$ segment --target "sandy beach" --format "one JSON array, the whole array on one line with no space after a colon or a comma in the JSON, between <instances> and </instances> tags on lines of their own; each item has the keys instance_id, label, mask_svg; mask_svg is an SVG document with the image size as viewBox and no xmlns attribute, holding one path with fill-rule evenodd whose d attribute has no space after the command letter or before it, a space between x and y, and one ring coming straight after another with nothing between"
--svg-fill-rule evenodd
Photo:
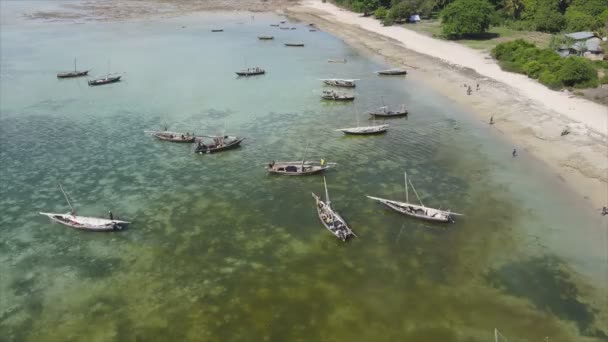
<instances>
[{"instance_id":1,"label":"sandy beach","mask_svg":"<svg viewBox=\"0 0 608 342\"><path fill-rule=\"evenodd\" d=\"M488 122L493 115L495 124L487 127L511 141L521 157L534 157L544 162L552 172L585 199L594 208L600 208L608 203L608 108L590 101L570 96L567 92L553 91L523 75L504 72L489 55L452 42L438 40L401 27L383 27L380 22L320 1L305 1L301 5L290 8L286 11L288 15L303 21L315 23L319 27L339 37L354 46L373 54L383 56L390 65L405 67L409 72L408 76L417 79L475 113L481 122ZM467 97L464 84L471 85L474 90L479 83L480 90ZM572 133L560 136L566 126ZM505 158L511 158L511 151L505 151Z\"/></svg>"}]
</instances>

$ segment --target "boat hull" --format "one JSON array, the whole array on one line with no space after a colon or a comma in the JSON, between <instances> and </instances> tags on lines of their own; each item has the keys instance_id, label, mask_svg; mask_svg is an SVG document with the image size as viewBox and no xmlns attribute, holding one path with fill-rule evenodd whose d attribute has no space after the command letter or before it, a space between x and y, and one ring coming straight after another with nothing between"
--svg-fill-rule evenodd
<instances>
[{"instance_id":1,"label":"boat hull","mask_svg":"<svg viewBox=\"0 0 608 342\"><path fill-rule=\"evenodd\" d=\"M312 195L316 202L316 207L318 216L321 222L327 230L331 232L335 237L344 242L348 241L349 239L356 236L352 230L348 226L343 218L327 204L320 199L316 194L312 193Z\"/></svg>"},{"instance_id":2,"label":"boat hull","mask_svg":"<svg viewBox=\"0 0 608 342\"><path fill-rule=\"evenodd\" d=\"M40 214L48 217L52 221L76 229L88 231L111 231L120 230L127 226L130 222L125 221L104 219L91 217L77 216L69 214L45 213L40 211Z\"/></svg>"},{"instance_id":3,"label":"boat hull","mask_svg":"<svg viewBox=\"0 0 608 342\"><path fill-rule=\"evenodd\" d=\"M196 137L179 133L168 134L164 132L160 133L156 133L152 135L160 140L165 141L177 143L192 143L194 142Z\"/></svg>"},{"instance_id":4,"label":"boat hull","mask_svg":"<svg viewBox=\"0 0 608 342\"><path fill-rule=\"evenodd\" d=\"M444 223L449 223L454 221L454 217L452 216L460 214L446 212L441 210L426 207L409 203L395 201L369 196L366 197L377 201L396 211L405 215L428 221Z\"/></svg>"},{"instance_id":5,"label":"boat hull","mask_svg":"<svg viewBox=\"0 0 608 342\"><path fill-rule=\"evenodd\" d=\"M316 174L321 173L332 167L329 165L312 164L306 163L302 166L302 162L280 162L273 165L269 165L265 168L270 174L290 176L303 176Z\"/></svg>"},{"instance_id":6,"label":"boat hull","mask_svg":"<svg viewBox=\"0 0 608 342\"><path fill-rule=\"evenodd\" d=\"M372 116L379 117L388 118L395 117L399 117L408 116L408 111L402 111L400 112L390 112L386 113L380 112L369 112L368 114Z\"/></svg>"},{"instance_id":7,"label":"boat hull","mask_svg":"<svg viewBox=\"0 0 608 342\"><path fill-rule=\"evenodd\" d=\"M385 71L380 71L379 70L378 75L387 76L400 76L408 74L406 70L387 70Z\"/></svg>"},{"instance_id":8,"label":"boat hull","mask_svg":"<svg viewBox=\"0 0 608 342\"><path fill-rule=\"evenodd\" d=\"M386 133L388 129L388 125L380 125L382 126L360 127L355 127L351 128L339 129L336 131L340 131L348 135L374 135Z\"/></svg>"},{"instance_id":9,"label":"boat hull","mask_svg":"<svg viewBox=\"0 0 608 342\"><path fill-rule=\"evenodd\" d=\"M57 78L63 79L64 78L75 78L80 77L87 76L89 71L88 70L86 71L66 72L57 74Z\"/></svg>"},{"instance_id":10,"label":"boat hull","mask_svg":"<svg viewBox=\"0 0 608 342\"><path fill-rule=\"evenodd\" d=\"M261 75L265 74L265 71L262 71L258 72L237 72L235 73L239 76L247 77Z\"/></svg>"},{"instance_id":11,"label":"boat hull","mask_svg":"<svg viewBox=\"0 0 608 342\"><path fill-rule=\"evenodd\" d=\"M115 77L111 77L100 79L92 80L88 81L88 85L91 86L97 86L114 83L118 82L121 80L121 76L117 76Z\"/></svg>"},{"instance_id":12,"label":"boat hull","mask_svg":"<svg viewBox=\"0 0 608 342\"><path fill-rule=\"evenodd\" d=\"M284 45L287 47L304 47L304 44L295 44L285 43Z\"/></svg>"},{"instance_id":13,"label":"boat hull","mask_svg":"<svg viewBox=\"0 0 608 342\"><path fill-rule=\"evenodd\" d=\"M210 154L224 151L234 149L240 147L241 142L245 139L243 138L239 138L229 143L219 147L213 147L211 148L207 146L209 145L204 145L207 147L203 147L197 146L195 150L195 153L204 154Z\"/></svg>"}]
</instances>

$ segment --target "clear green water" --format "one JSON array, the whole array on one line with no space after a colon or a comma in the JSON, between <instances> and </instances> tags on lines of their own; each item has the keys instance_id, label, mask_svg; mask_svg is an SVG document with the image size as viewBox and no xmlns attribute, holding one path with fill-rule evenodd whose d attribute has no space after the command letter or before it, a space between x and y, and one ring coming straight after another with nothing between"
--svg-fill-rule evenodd
<instances>
[{"instance_id":1,"label":"clear green water","mask_svg":"<svg viewBox=\"0 0 608 342\"><path fill-rule=\"evenodd\" d=\"M0 340L29 341L191 340L222 341L491 341L496 327L512 341L606 341L605 304L595 300L589 286L601 289L606 280L603 224L539 164L525 157L511 159L511 147L454 104L407 78L377 78L372 72L385 66L364 57L327 33L309 31L300 23L294 32L268 27L279 18L268 14L216 14L151 21L75 24L34 22L6 25L1 28L1 95L0 292ZM387 103L406 102L412 114L408 120L392 120L389 134L375 137L344 137L332 129L354 125L353 105L321 103L319 77L360 78L355 105L360 112L378 105L381 94ZM344 245L331 236L318 221L310 192L322 193L321 177L296 178L267 176L262 166L271 159L299 159L309 143L308 158L324 158L340 165L326 176L334 205L360 237ZM402 172L407 168L425 204L446 207L467 214L454 225L441 226L404 218L365 198L365 194L403 199ZM49 223L38 211L65 212L67 208L57 187L59 180L69 190L81 215L103 215L109 210L134 222L127 231L105 234L85 233ZM194 155L188 146L158 142L142 132L158 128L165 122L173 129L213 134L223 131L248 137L241 149L215 155ZM85 79L57 80L54 73L68 68L76 55L82 68L93 68L92 75L114 72L125 72L123 83L89 89ZM233 72L246 64L267 68L266 76L237 80ZM283 41L305 41L306 48L284 48ZM274 42L258 42L257 34L274 34ZM327 58L348 58L348 64L328 64ZM208 32L217 26L226 29L221 35Z\"/></svg>"}]
</instances>

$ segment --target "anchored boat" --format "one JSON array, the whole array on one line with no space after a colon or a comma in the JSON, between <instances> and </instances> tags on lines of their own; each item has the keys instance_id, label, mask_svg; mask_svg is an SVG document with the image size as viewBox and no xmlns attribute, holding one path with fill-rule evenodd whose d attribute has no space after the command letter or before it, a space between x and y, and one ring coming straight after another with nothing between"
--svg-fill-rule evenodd
<instances>
[{"instance_id":1,"label":"anchored boat","mask_svg":"<svg viewBox=\"0 0 608 342\"><path fill-rule=\"evenodd\" d=\"M235 73L239 76L252 76L265 74L265 70L261 68L257 67L252 67L254 68L249 68L239 71L238 71Z\"/></svg>"},{"instance_id":2,"label":"anchored boat","mask_svg":"<svg viewBox=\"0 0 608 342\"><path fill-rule=\"evenodd\" d=\"M350 88L355 88L357 79L320 79L326 84L332 86Z\"/></svg>"},{"instance_id":3,"label":"anchored boat","mask_svg":"<svg viewBox=\"0 0 608 342\"><path fill-rule=\"evenodd\" d=\"M304 47L304 43L285 43L284 45L287 47Z\"/></svg>"},{"instance_id":4,"label":"anchored boat","mask_svg":"<svg viewBox=\"0 0 608 342\"><path fill-rule=\"evenodd\" d=\"M405 108L405 104L402 104L400 109L394 110L390 110L390 108L384 104L384 101L382 96L381 95L382 106L377 109L369 111L368 114L369 114L375 117L394 117L407 116L408 112Z\"/></svg>"},{"instance_id":5,"label":"anchored boat","mask_svg":"<svg viewBox=\"0 0 608 342\"><path fill-rule=\"evenodd\" d=\"M92 231L107 231L120 230L127 226L130 222L113 219L113 215L110 211L110 219L106 219L93 217L80 216L76 215L76 211L71 204L68 197L60 183L60 189L71 209L70 213L63 214L59 213L52 213L40 212L40 214L48 217L53 222L59 223L63 225L77 229Z\"/></svg>"},{"instance_id":6,"label":"anchored boat","mask_svg":"<svg viewBox=\"0 0 608 342\"><path fill-rule=\"evenodd\" d=\"M328 62L331 63L347 63L347 59L328 59Z\"/></svg>"},{"instance_id":7,"label":"anchored boat","mask_svg":"<svg viewBox=\"0 0 608 342\"><path fill-rule=\"evenodd\" d=\"M230 136L224 135L226 136L201 136L196 138L194 146L195 148L195 153L203 154L203 153L207 154L214 153L236 148L240 146L240 143L245 139L242 137Z\"/></svg>"},{"instance_id":8,"label":"anchored boat","mask_svg":"<svg viewBox=\"0 0 608 342\"><path fill-rule=\"evenodd\" d=\"M147 133L162 141L166 141L178 143L193 143L196 138L193 132L191 135L189 132L185 133L181 132L173 132L165 130L163 131L144 131Z\"/></svg>"},{"instance_id":9,"label":"anchored boat","mask_svg":"<svg viewBox=\"0 0 608 342\"><path fill-rule=\"evenodd\" d=\"M450 222L454 222L454 216L460 216L463 214L454 213L450 211L445 211L440 209L430 208L425 206L420 199L413 185L407 176L407 173L404 173L406 202L402 202L369 196L366 197L377 201L400 213L410 216L430 221L447 223ZM409 203L408 194L408 183L412 188L420 204L415 204Z\"/></svg>"},{"instance_id":10,"label":"anchored boat","mask_svg":"<svg viewBox=\"0 0 608 342\"><path fill-rule=\"evenodd\" d=\"M360 126L359 120L359 116L357 111L355 111L355 115L357 124L357 127L345 128L336 129L336 131L340 131L348 135L372 135L385 133L388 130L389 124L375 125L375 119L373 125L369 126Z\"/></svg>"},{"instance_id":11,"label":"anchored boat","mask_svg":"<svg viewBox=\"0 0 608 342\"><path fill-rule=\"evenodd\" d=\"M304 160L300 161L273 161L269 163L266 167L267 172L272 174L292 176L297 176L310 175L320 173L326 170L335 166L335 163L328 163L323 160L319 162L315 161L309 161Z\"/></svg>"},{"instance_id":12,"label":"anchored boat","mask_svg":"<svg viewBox=\"0 0 608 342\"><path fill-rule=\"evenodd\" d=\"M318 216L324 226L337 238L344 242L345 242L352 237L356 237L356 235L348 226L345 220L332 208L328 193L325 177L324 178L325 198L325 202L314 193L312 195L316 202L316 205Z\"/></svg>"},{"instance_id":13,"label":"anchored boat","mask_svg":"<svg viewBox=\"0 0 608 342\"><path fill-rule=\"evenodd\" d=\"M74 61L74 71L64 72L59 73L57 74L57 78L71 78L80 77L88 75L89 70L83 70L81 71L77 70L77 62L75 58Z\"/></svg>"},{"instance_id":14,"label":"anchored boat","mask_svg":"<svg viewBox=\"0 0 608 342\"><path fill-rule=\"evenodd\" d=\"M326 100L341 101L353 101L355 97L352 95L347 94L343 93L339 93L332 90L324 90L322 94L321 93L321 98Z\"/></svg>"},{"instance_id":15,"label":"anchored boat","mask_svg":"<svg viewBox=\"0 0 608 342\"><path fill-rule=\"evenodd\" d=\"M403 69L387 69L389 70L378 71L377 73L380 75L390 75L388 76L395 75L406 75L407 73L407 71Z\"/></svg>"},{"instance_id":16,"label":"anchored boat","mask_svg":"<svg viewBox=\"0 0 608 342\"><path fill-rule=\"evenodd\" d=\"M97 86L102 85L119 82L121 80L121 76L114 76L106 75L106 76L88 81L88 85L91 86Z\"/></svg>"},{"instance_id":17,"label":"anchored boat","mask_svg":"<svg viewBox=\"0 0 608 342\"><path fill-rule=\"evenodd\" d=\"M261 40L272 40L275 38L272 36L258 36L258 39Z\"/></svg>"}]
</instances>

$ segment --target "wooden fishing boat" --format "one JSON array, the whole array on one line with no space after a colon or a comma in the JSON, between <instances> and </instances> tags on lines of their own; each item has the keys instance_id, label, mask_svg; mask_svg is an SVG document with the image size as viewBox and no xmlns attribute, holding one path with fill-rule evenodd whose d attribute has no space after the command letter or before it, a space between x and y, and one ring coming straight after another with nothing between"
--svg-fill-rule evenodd
<instances>
[{"instance_id":1,"label":"wooden fishing boat","mask_svg":"<svg viewBox=\"0 0 608 342\"><path fill-rule=\"evenodd\" d=\"M407 177L407 173L404 174L405 182L405 186L406 202L400 202L376 197L368 196L367 197L382 203L392 209L403 214L417 218L435 222L449 223L448 222L453 223L455 216L460 216L463 214L454 213L450 211L426 207L420 199L411 181ZM409 203L408 194L408 183L412 188L420 204L415 204Z\"/></svg>"},{"instance_id":2,"label":"wooden fishing boat","mask_svg":"<svg viewBox=\"0 0 608 342\"><path fill-rule=\"evenodd\" d=\"M211 32L223 32L223 29L212 29Z\"/></svg>"},{"instance_id":3,"label":"wooden fishing boat","mask_svg":"<svg viewBox=\"0 0 608 342\"><path fill-rule=\"evenodd\" d=\"M359 116L357 111L355 111L357 125L356 127L335 129L348 135L372 135L385 133L388 130L389 124L375 125L375 119L373 125L367 126L360 126L359 120Z\"/></svg>"},{"instance_id":4,"label":"wooden fishing boat","mask_svg":"<svg viewBox=\"0 0 608 342\"><path fill-rule=\"evenodd\" d=\"M355 88L357 79L320 79L326 84L332 86L350 88Z\"/></svg>"},{"instance_id":5,"label":"wooden fishing boat","mask_svg":"<svg viewBox=\"0 0 608 342\"><path fill-rule=\"evenodd\" d=\"M321 96L321 98L325 100L342 101L353 101L355 97L352 95L347 94L343 93L338 93L334 91L330 90L324 90Z\"/></svg>"},{"instance_id":6,"label":"wooden fishing boat","mask_svg":"<svg viewBox=\"0 0 608 342\"><path fill-rule=\"evenodd\" d=\"M62 72L61 72L57 74L57 78L71 78L80 77L88 75L89 70L83 70L81 71L77 70L77 63L75 58L74 63L74 71Z\"/></svg>"},{"instance_id":7,"label":"wooden fishing boat","mask_svg":"<svg viewBox=\"0 0 608 342\"><path fill-rule=\"evenodd\" d=\"M160 140L165 141L179 143L193 143L196 138L194 134L179 132L171 132L166 130L164 131L146 131L146 133L150 134L156 138Z\"/></svg>"},{"instance_id":8,"label":"wooden fishing boat","mask_svg":"<svg viewBox=\"0 0 608 342\"><path fill-rule=\"evenodd\" d=\"M314 29L309 29L309 32L315 32L318 30Z\"/></svg>"},{"instance_id":9,"label":"wooden fishing boat","mask_svg":"<svg viewBox=\"0 0 608 342\"><path fill-rule=\"evenodd\" d=\"M290 30L295 30L298 28L294 27L291 27Z\"/></svg>"},{"instance_id":10,"label":"wooden fishing boat","mask_svg":"<svg viewBox=\"0 0 608 342\"><path fill-rule=\"evenodd\" d=\"M406 110L404 104L400 109L394 110L390 110L387 106L383 106L377 109L369 111L368 114L375 117L394 117L407 116L408 114L408 110Z\"/></svg>"},{"instance_id":11,"label":"wooden fishing boat","mask_svg":"<svg viewBox=\"0 0 608 342\"><path fill-rule=\"evenodd\" d=\"M266 36L258 36L258 39L261 40L273 40L274 38L275 37L268 35L264 35Z\"/></svg>"},{"instance_id":12,"label":"wooden fishing boat","mask_svg":"<svg viewBox=\"0 0 608 342\"><path fill-rule=\"evenodd\" d=\"M320 173L326 170L335 166L335 163L328 163L323 160L319 162L315 161L309 161L304 160L300 161L272 161L266 166L266 170L271 174L283 175L292 176L302 176L315 174Z\"/></svg>"},{"instance_id":13,"label":"wooden fishing boat","mask_svg":"<svg viewBox=\"0 0 608 342\"><path fill-rule=\"evenodd\" d=\"M106 76L88 81L88 85L91 86L97 86L102 85L119 82L121 80L121 76L114 76L106 75Z\"/></svg>"},{"instance_id":14,"label":"wooden fishing boat","mask_svg":"<svg viewBox=\"0 0 608 342\"><path fill-rule=\"evenodd\" d=\"M131 222L118 220L114 220L111 211L110 214L110 219L106 219L93 217L80 216L76 215L76 212L72 206L67 195L60 184L60 189L71 209L70 213L63 214L59 213L52 213L40 212L39 214L46 216L53 222L59 223L66 226L78 229L90 231L106 231L121 230Z\"/></svg>"},{"instance_id":15,"label":"wooden fishing boat","mask_svg":"<svg viewBox=\"0 0 608 342\"><path fill-rule=\"evenodd\" d=\"M284 24L287 22L285 21L280 21L280 24Z\"/></svg>"},{"instance_id":16,"label":"wooden fishing boat","mask_svg":"<svg viewBox=\"0 0 608 342\"><path fill-rule=\"evenodd\" d=\"M279 24L270 24L271 27L279 27Z\"/></svg>"},{"instance_id":17,"label":"wooden fishing boat","mask_svg":"<svg viewBox=\"0 0 608 342\"><path fill-rule=\"evenodd\" d=\"M388 129L389 125L387 123L382 125L364 126L359 126L350 128L346 128L336 129L336 131L340 131L345 134L352 135L370 135L386 133Z\"/></svg>"},{"instance_id":18,"label":"wooden fishing boat","mask_svg":"<svg viewBox=\"0 0 608 342\"><path fill-rule=\"evenodd\" d=\"M403 69L387 69L389 70L384 70L376 72L380 75L390 75L388 76L395 75L406 75L407 73L407 71Z\"/></svg>"},{"instance_id":19,"label":"wooden fishing boat","mask_svg":"<svg viewBox=\"0 0 608 342\"><path fill-rule=\"evenodd\" d=\"M331 63L347 63L347 59L328 59L328 62Z\"/></svg>"},{"instance_id":20,"label":"wooden fishing boat","mask_svg":"<svg viewBox=\"0 0 608 342\"><path fill-rule=\"evenodd\" d=\"M325 198L325 202L314 193L312 193L313 198L315 199L318 216L322 223L335 237L344 242L345 242L352 237L357 237L355 233L349 228L345 220L332 208L328 193L325 177L324 178Z\"/></svg>"},{"instance_id":21,"label":"wooden fishing boat","mask_svg":"<svg viewBox=\"0 0 608 342\"><path fill-rule=\"evenodd\" d=\"M304 43L285 43L284 45L288 47L304 47Z\"/></svg>"},{"instance_id":22,"label":"wooden fishing boat","mask_svg":"<svg viewBox=\"0 0 608 342\"><path fill-rule=\"evenodd\" d=\"M225 151L239 147L244 138L240 137L232 136L202 136L196 138L194 145L194 149L195 153L203 154L207 154ZM205 138L211 139L209 141L205 142Z\"/></svg>"},{"instance_id":23,"label":"wooden fishing boat","mask_svg":"<svg viewBox=\"0 0 608 342\"><path fill-rule=\"evenodd\" d=\"M238 71L235 73L239 76L246 76L244 77L251 76L260 75L265 74L265 70L258 67L252 67L254 68L249 68L239 71Z\"/></svg>"},{"instance_id":24,"label":"wooden fishing boat","mask_svg":"<svg viewBox=\"0 0 608 342\"><path fill-rule=\"evenodd\" d=\"M288 30L291 28L287 27L280 27L281 30Z\"/></svg>"}]
</instances>

